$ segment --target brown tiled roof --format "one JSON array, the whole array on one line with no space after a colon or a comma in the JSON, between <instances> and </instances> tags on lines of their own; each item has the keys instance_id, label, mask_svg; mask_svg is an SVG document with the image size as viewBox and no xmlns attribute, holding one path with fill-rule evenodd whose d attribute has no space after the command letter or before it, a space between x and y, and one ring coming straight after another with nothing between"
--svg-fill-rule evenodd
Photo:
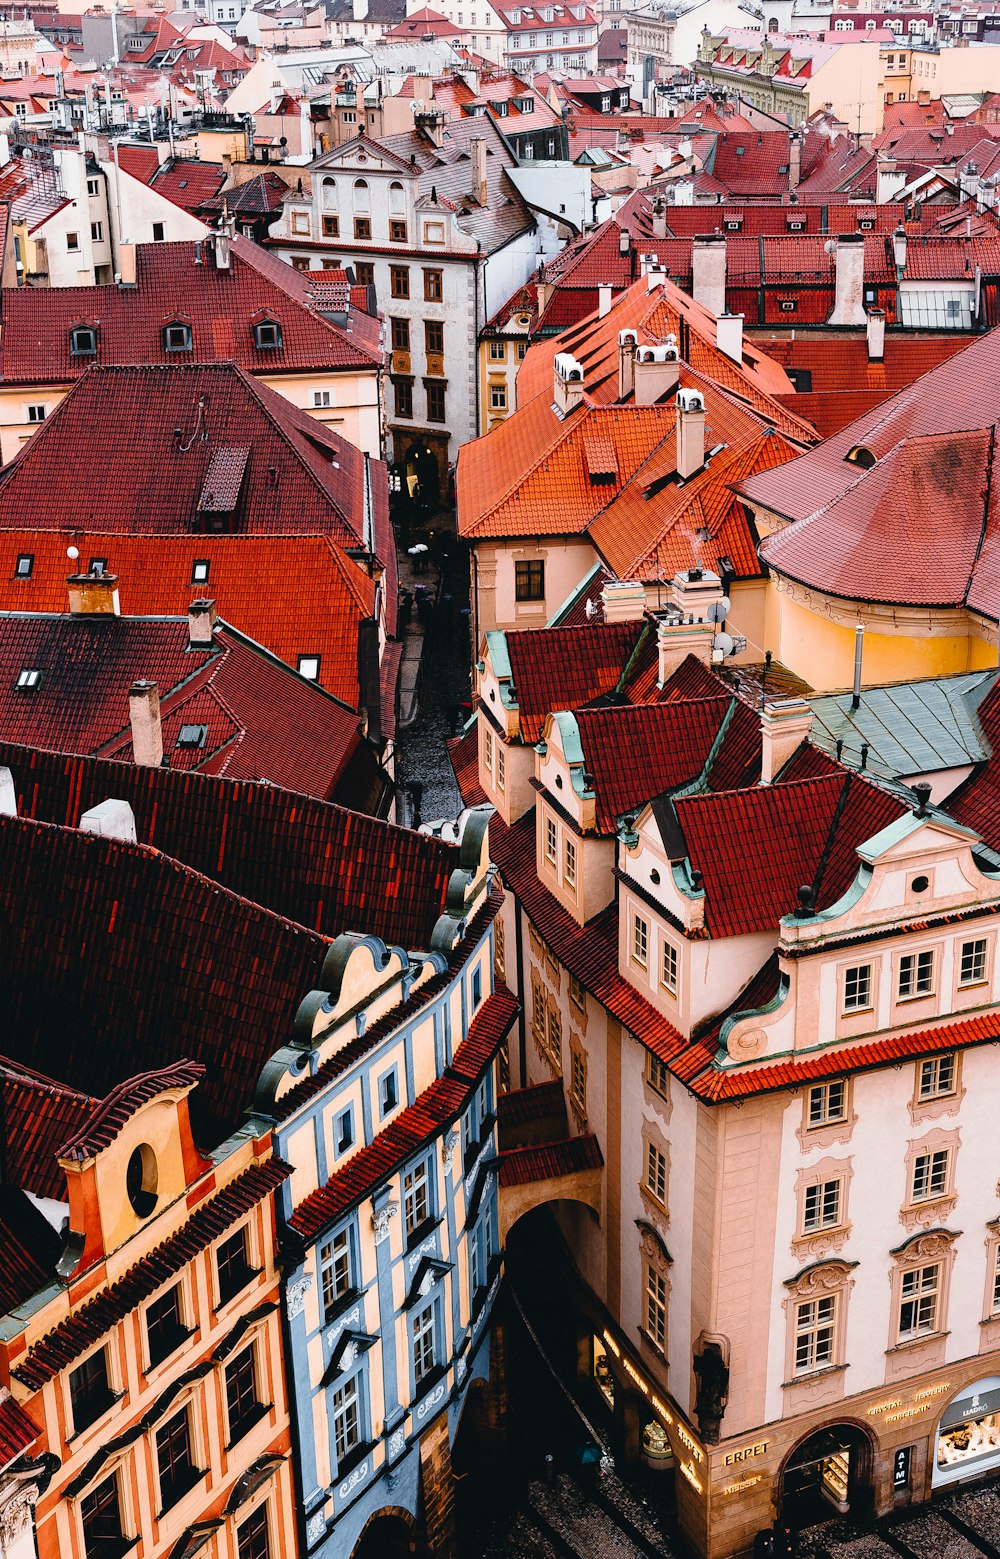
<instances>
[{"instance_id":1,"label":"brown tiled roof","mask_svg":"<svg viewBox=\"0 0 1000 1559\"><path fill-rule=\"evenodd\" d=\"M177 1089L186 1090L195 1086L204 1075L204 1066L180 1061L170 1066L138 1075L123 1082L99 1104L83 1128L63 1143L58 1156L76 1162L84 1162L105 1149L113 1142L132 1115L148 1101L162 1093Z\"/></svg>"},{"instance_id":2,"label":"brown tiled roof","mask_svg":"<svg viewBox=\"0 0 1000 1559\"><path fill-rule=\"evenodd\" d=\"M0 1468L5 1468L33 1444L40 1434L40 1430L25 1410L9 1393L5 1393L0 1400Z\"/></svg>"},{"instance_id":3,"label":"brown tiled roof","mask_svg":"<svg viewBox=\"0 0 1000 1559\"><path fill-rule=\"evenodd\" d=\"M499 1181L502 1189L562 1176L583 1170L603 1167L604 1162L597 1136L586 1134L551 1143L506 1150L499 1155Z\"/></svg>"},{"instance_id":4,"label":"brown tiled roof","mask_svg":"<svg viewBox=\"0 0 1000 1559\"><path fill-rule=\"evenodd\" d=\"M37 1196L63 1202L67 1199L65 1172L57 1162L57 1156L65 1143L87 1125L98 1109L98 1101L26 1066L0 1057L0 1162L3 1182L30 1192Z\"/></svg>"},{"instance_id":5,"label":"brown tiled roof","mask_svg":"<svg viewBox=\"0 0 1000 1559\"><path fill-rule=\"evenodd\" d=\"M577 709L617 687L623 669L645 628L645 620L628 622L594 623L583 629L575 626L537 629L532 631L508 630L505 636L520 719L521 739L528 744L538 742L547 714L556 709Z\"/></svg>"},{"instance_id":6,"label":"brown tiled roof","mask_svg":"<svg viewBox=\"0 0 1000 1559\"><path fill-rule=\"evenodd\" d=\"M291 1167L278 1158L251 1167L207 1201L200 1204L180 1229L127 1270L117 1282L86 1303L31 1347L13 1372L19 1382L35 1392L76 1359L195 1258L260 1201L268 1197L292 1174Z\"/></svg>"}]
</instances>

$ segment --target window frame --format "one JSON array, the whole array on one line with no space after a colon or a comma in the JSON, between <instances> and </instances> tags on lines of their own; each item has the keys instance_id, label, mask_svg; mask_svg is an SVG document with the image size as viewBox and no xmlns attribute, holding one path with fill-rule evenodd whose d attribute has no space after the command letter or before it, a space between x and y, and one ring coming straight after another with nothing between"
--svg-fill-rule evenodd
<instances>
[{"instance_id":1,"label":"window frame","mask_svg":"<svg viewBox=\"0 0 1000 1559\"><path fill-rule=\"evenodd\" d=\"M171 354L193 351L193 331L190 323L182 320L172 320L165 323L162 330L162 343L164 352ZM179 335L179 340L173 340L174 335Z\"/></svg>"},{"instance_id":2,"label":"window frame","mask_svg":"<svg viewBox=\"0 0 1000 1559\"><path fill-rule=\"evenodd\" d=\"M146 1361L145 1373L149 1373L172 1356L191 1333L191 1328L185 1324L183 1283L178 1279L145 1305L143 1312L143 1326ZM170 1298L174 1301L171 1307L175 1317L174 1325L170 1324L169 1319L154 1315ZM163 1332L159 1350L154 1353L150 1321L154 1320L158 1333Z\"/></svg>"},{"instance_id":3,"label":"window frame","mask_svg":"<svg viewBox=\"0 0 1000 1559\"><path fill-rule=\"evenodd\" d=\"M428 302L443 302L443 287L444 271L439 268L423 268L423 301Z\"/></svg>"},{"instance_id":4,"label":"window frame","mask_svg":"<svg viewBox=\"0 0 1000 1559\"><path fill-rule=\"evenodd\" d=\"M71 1438L75 1438L94 1427L120 1398L120 1393L116 1393L111 1372L111 1360L107 1343L101 1343L67 1372L67 1390L72 1428ZM97 1359L101 1361L103 1372L103 1390L92 1377L92 1367ZM89 1382L78 1391L74 1383L79 1380Z\"/></svg>"},{"instance_id":5,"label":"window frame","mask_svg":"<svg viewBox=\"0 0 1000 1559\"><path fill-rule=\"evenodd\" d=\"M545 597L545 559L516 559L514 564L515 602L519 604L544 603Z\"/></svg>"},{"instance_id":6,"label":"window frame","mask_svg":"<svg viewBox=\"0 0 1000 1559\"><path fill-rule=\"evenodd\" d=\"M319 1282L320 1308L324 1324L328 1323L347 1300L356 1292L355 1257L353 1234L351 1225L347 1224L320 1242L317 1248L317 1270ZM343 1276L342 1284L338 1275L342 1270Z\"/></svg>"},{"instance_id":7,"label":"window frame","mask_svg":"<svg viewBox=\"0 0 1000 1559\"><path fill-rule=\"evenodd\" d=\"M943 1299L944 1264L942 1259L917 1263L901 1270L896 1309L896 1343L909 1342L921 1337L935 1335L940 1329L941 1310ZM915 1318L919 1320L922 1303L929 1298L933 1301L929 1324L916 1324L904 1329L903 1322L904 1309L914 1307ZM930 1273L934 1274L931 1287L924 1287L924 1281ZM908 1279L916 1279L916 1284L912 1292L907 1292Z\"/></svg>"},{"instance_id":8,"label":"window frame","mask_svg":"<svg viewBox=\"0 0 1000 1559\"><path fill-rule=\"evenodd\" d=\"M661 937L661 952L660 987L675 1000L678 994L679 968L679 953L677 947L667 937Z\"/></svg>"},{"instance_id":9,"label":"window frame","mask_svg":"<svg viewBox=\"0 0 1000 1559\"><path fill-rule=\"evenodd\" d=\"M959 944L958 977L957 985L959 990L964 990L988 983L989 973L989 955L990 939L985 936L964 940ZM981 956L981 969L979 973L966 976L963 971L965 965L966 955L970 949L973 957Z\"/></svg>"},{"instance_id":10,"label":"window frame","mask_svg":"<svg viewBox=\"0 0 1000 1559\"><path fill-rule=\"evenodd\" d=\"M950 1051L921 1059L917 1064L915 1103L921 1104L944 1098L954 1097L958 1090L958 1060L956 1052Z\"/></svg>"},{"instance_id":11,"label":"window frame","mask_svg":"<svg viewBox=\"0 0 1000 1559\"><path fill-rule=\"evenodd\" d=\"M869 963L845 966L842 971L841 984L841 1012L843 1016L852 1016L858 1013L872 1011L874 1006L874 975L873 964ZM853 983L854 989L853 998L848 994Z\"/></svg>"},{"instance_id":12,"label":"window frame","mask_svg":"<svg viewBox=\"0 0 1000 1559\"><path fill-rule=\"evenodd\" d=\"M936 991L937 961L934 948L925 948L900 954L896 971L896 998L897 1003L922 1000L934 995Z\"/></svg>"},{"instance_id":13,"label":"window frame","mask_svg":"<svg viewBox=\"0 0 1000 1559\"><path fill-rule=\"evenodd\" d=\"M154 1434L154 1460L159 1501L158 1519L176 1506L205 1474L207 1469L199 1467L195 1453L195 1438L192 1427L189 1402L185 1402L182 1406L159 1424ZM168 1448L171 1457L170 1466L174 1466L173 1446L166 1438L169 1430L182 1423L184 1432L179 1438L183 1443L182 1453L176 1458L177 1473L170 1481L170 1489L165 1489L163 1451Z\"/></svg>"},{"instance_id":14,"label":"window frame","mask_svg":"<svg viewBox=\"0 0 1000 1559\"><path fill-rule=\"evenodd\" d=\"M840 1292L834 1290L824 1294L817 1294L796 1300L793 1309L793 1337L792 1360L794 1376L798 1379L836 1366ZM820 1338L828 1351L824 1357L820 1355ZM807 1346L807 1356L803 1359L801 1355L804 1341Z\"/></svg>"},{"instance_id":15,"label":"window frame","mask_svg":"<svg viewBox=\"0 0 1000 1559\"><path fill-rule=\"evenodd\" d=\"M439 1367L440 1337L440 1326L439 1307L436 1297L414 1312L410 1327L410 1357L414 1391L414 1396L419 1395L422 1389L426 1389Z\"/></svg>"},{"instance_id":16,"label":"window frame","mask_svg":"<svg viewBox=\"0 0 1000 1559\"><path fill-rule=\"evenodd\" d=\"M410 266L395 264L389 266L390 276L390 296L395 299L406 300L410 299Z\"/></svg>"},{"instance_id":17,"label":"window frame","mask_svg":"<svg viewBox=\"0 0 1000 1559\"><path fill-rule=\"evenodd\" d=\"M264 1401L261 1388L260 1363L256 1342L252 1341L225 1362L223 1379L226 1430L228 1437L226 1444L227 1450L238 1444L269 1411L271 1405ZM252 1394L248 1396L241 1386L236 1394L231 1388L232 1383L244 1377L248 1371L251 1377ZM235 1417L233 1411L235 1394L239 1403L248 1402L252 1404Z\"/></svg>"},{"instance_id":18,"label":"window frame","mask_svg":"<svg viewBox=\"0 0 1000 1559\"><path fill-rule=\"evenodd\" d=\"M631 918L631 930L629 952L629 961L648 973L649 943L649 922L633 908Z\"/></svg>"},{"instance_id":19,"label":"window frame","mask_svg":"<svg viewBox=\"0 0 1000 1559\"><path fill-rule=\"evenodd\" d=\"M435 1202L431 1155L426 1155L401 1174L403 1225L407 1247L419 1240L423 1232L435 1220Z\"/></svg>"},{"instance_id":20,"label":"window frame","mask_svg":"<svg viewBox=\"0 0 1000 1559\"><path fill-rule=\"evenodd\" d=\"M213 1254L213 1264L217 1302L216 1308L221 1310L248 1287L255 1277L259 1276L259 1269L254 1267L250 1233L250 1223L246 1221L230 1232L216 1243ZM228 1251L235 1248L237 1240L242 1240L242 1273L239 1272L240 1263L237 1257L230 1258ZM233 1272L232 1284L223 1282L223 1264L221 1258L225 1252L225 1273Z\"/></svg>"},{"instance_id":21,"label":"window frame","mask_svg":"<svg viewBox=\"0 0 1000 1559\"><path fill-rule=\"evenodd\" d=\"M661 1354L665 1355L668 1333L669 1281L666 1273L647 1257L644 1261L643 1284L643 1334Z\"/></svg>"},{"instance_id":22,"label":"window frame","mask_svg":"<svg viewBox=\"0 0 1000 1559\"><path fill-rule=\"evenodd\" d=\"M124 1553L136 1543L137 1539L129 1537L126 1531L125 1512L123 1508L123 1492L120 1466L115 1468L79 1500L79 1515L83 1552L87 1559L101 1559L109 1553ZM97 1536L98 1547L87 1540L88 1506L95 1512L102 1508L110 1508L111 1499L105 1499L102 1506L97 1503L102 1495L113 1484L114 1506L117 1516L117 1532ZM116 1550L112 1545L117 1541L121 1546Z\"/></svg>"}]
</instances>

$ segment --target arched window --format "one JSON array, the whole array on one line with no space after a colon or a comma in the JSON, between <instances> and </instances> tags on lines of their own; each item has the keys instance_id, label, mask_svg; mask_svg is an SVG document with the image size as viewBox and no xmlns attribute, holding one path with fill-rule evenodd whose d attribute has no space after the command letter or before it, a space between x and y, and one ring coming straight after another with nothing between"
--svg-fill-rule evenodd
<instances>
[{"instance_id":1,"label":"arched window","mask_svg":"<svg viewBox=\"0 0 1000 1559\"><path fill-rule=\"evenodd\" d=\"M369 187L366 181L362 179L357 179L354 184L353 191L354 212L367 214L370 210Z\"/></svg>"},{"instance_id":2,"label":"arched window","mask_svg":"<svg viewBox=\"0 0 1000 1559\"><path fill-rule=\"evenodd\" d=\"M333 178L325 178L322 182L322 205L324 210L331 211L336 211L338 207L338 200L337 181Z\"/></svg>"},{"instance_id":3,"label":"arched window","mask_svg":"<svg viewBox=\"0 0 1000 1559\"><path fill-rule=\"evenodd\" d=\"M392 216L405 216L405 194L403 184L394 180L389 186L389 211Z\"/></svg>"}]
</instances>

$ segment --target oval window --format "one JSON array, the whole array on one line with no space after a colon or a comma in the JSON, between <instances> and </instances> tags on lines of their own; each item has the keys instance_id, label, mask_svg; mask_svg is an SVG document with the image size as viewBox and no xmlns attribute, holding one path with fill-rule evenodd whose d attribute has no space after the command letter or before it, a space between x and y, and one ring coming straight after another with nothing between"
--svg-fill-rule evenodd
<instances>
[{"instance_id":1,"label":"oval window","mask_svg":"<svg viewBox=\"0 0 1000 1559\"><path fill-rule=\"evenodd\" d=\"M126 1173L126 1193L134 1212L141 1218L147 1218L154 1209L157 1199L157 1169L155 1157L149 1145L143 1144L134 1150L129 1160Z\"/></svg>"}]
</instances>

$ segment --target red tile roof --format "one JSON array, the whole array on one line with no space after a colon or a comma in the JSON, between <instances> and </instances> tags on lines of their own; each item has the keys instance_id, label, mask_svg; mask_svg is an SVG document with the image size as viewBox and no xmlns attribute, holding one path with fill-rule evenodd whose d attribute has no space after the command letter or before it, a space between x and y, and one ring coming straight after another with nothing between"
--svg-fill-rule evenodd
<instances>
[{"instance_id":1,"label":"red tile roof","mask_svg":"<svg viewBox=\"0 0 1000 1559\"><path fill-rule=\"evenodd\" d=\"M4 1393L0 1399L0 1469L5 1468L14 1461L36 1441L41 1432L24 1408L8 1393Z\"/></svg>"},{"instance_id":2,"label":"red tile roof","mask_svg":"<svg viewBox=\"0 0 1000 1559\"><path fill-rule=\"evenodd\" d=\"M217 448L248 447L252 450L239 504L228 529L251 534L328 534L341 546L362 550L368 538L362 535L366 458L344 439L232 364L204 364L179 367L90 367L43 425L0 475L0 529L22 529L28 513L34 530L96 529L137 533L185 533L201 528L197 509L209 466ZM382 464L372 461L372 484L380 525L388 513L387 482ZM388 551L384 534L376 550Z\"/></svg>"},{"instance_id":3,"label":"red tile roof","mask_svg":"<svg viewBox=\"0 0 1000 1559\"><path fill-rule=\"evenodd\" d=\"M577 709L615 688L646 624L644 620L638 622L589 624L584 632L574 626L523 631L509 630L505 636L519 714L521 738L526 744L539 741L546 716L555 709Z\"/></svg>"},{"instance_id":4,"label":"red tile roof","mask_svg":"<svg viewBox=\"0 0 1000 1559\"><path fill-rule=\"evenodd\" d=\"M181 1228L126 1271L118 1281L95 1296L34 1344L12 1372L17 1380L32 1391L38 1391L128 1315L205 1250L250 1209L269 1196L292 1174L290 1166L274 1157L243 1172L209 1200L200 1203Z\"/></svg>"},{"instance_id":5,"label":"red tile roof","mask_svg":"<svg viewBox=\"0 0 1000 1559\"><path fill-rule=\"evenodd\" d=\"M460 1115L517 1017L518 1004L502 983L484 1002L444 1072L366 1146L296 1208L290 1221L291 1228L305 1240L312 1240L376 1186L401 1169L408 1159Z\"/></svg>"},{"instance_id":6,"label":"red tile roof","mask_svg":"<svg viewBox=\"0 0 1000 1559\"><path fill-rule=\"evenodd\" d=\"M55 1160L62 1146L92 1118L99 1103L89 1096L17 1063L0 1058L0 1118L2 1122L0 1149L4 1183L21 1188L37 1196L64 1202L67 1198L65 1173Z\"/></svg>"},{"instance_id":7,"label":"red tile roof","mask_svg":"<svg viewBox=\"0 0 1000 1559\"><path fill-rule=\"evenodd\" d=\"M559 1177L594 1168L603 1168L604 1162L597 1136L586 1134L551 1143L505 1150L499 1156L499 1182L502 1189Z\"/></svg>"},{"instance_id":8,"label":"red tile roof","mask_svg":"<svg viewBox=\"0 0 1000 1559\"><path fill-rule=\"evenodd\" d=\"M228 175L222 164L200 162L196 159L167 158L146 182L159 195L189 212L196 213L204 202L221 190L227 181Z\"/></svg>"},{"instance_id":9,"label":"red tile roof","mask_svg":"<svg viewBox=\"0 0 1000 1559\"><path fill-rule=\"evenodd\" d=\"M672 803L685 840L690 868L701 873L707 929L714 938L774 930L781 917L796 911L798 887L815 883L822 862L817 907L828 907L845 891L858 871L857 847L907 810L900 800L853 773L836 772L827 776L678 799Z\"/></svg>"},{"instance_id":10,"label":"red tile roof","mask_svg":"<svg viewBox=\"0 0 1000 1559\"><path fill-rule=\"evenodd\" d=\"M614 832L617 819L664 792L697 779L703 771L714 742L734 701L724 695L710 699L579 710L574 714L586 767L596 799L596 825L601 833Z\"/></svg>"},{"instance_id":11,"label":"red tile roof","mask_svg":"<svg viewBox=\"0 0 1000 1559\"><path fill-rule=\"evenodd\" d=\"M991 750L991 757L947 801L948 812L959 822L974 830L994 849L1000 849L1000 681L997 681L979 706L978 718Z\"/></svg>"},{"instance_id":12,"label":"red tile roof","mask_svg":"<svg viewBox=\"0 0 1000 1559\"><path fill-rule=\"evenodd\" d=\"M346 329L321 315L297 271L242 236L233 241L230 268L218 270L210 243L185 242L138 245L135 287L4 288L2 295L2 335L0 339L0 380L10 383L72 383L91 366L177 364L177 353L165 350L164 323L179 316L191 325L192 347L184 363L236 362L247 373L269 377L305 371L375 373L381 366L381 351L368 317L350 310ZM95 328L98 348L94 357L73 355L70 332L81 323ZM279 324L282 342L278 348L257 348L253 328L262 318Z\"/></svg>"},{"instance_id":13,"label":"red tile roof","mask_svg":"<svg viewBox=\"0 0 1000 1559\"><path fill-rule=\"evenodd\" d=\"M91 1159L111 1145L133 1114L151 1099L164 1093L176 1090L187 1091L196 1086L204 1075L205 1068L201 1065L179 1061L171 1065L130 1078L116 1087L104 1100L99 1102L83 1127L64 1141L59 1149L59 1157L80 1163Z\"/></svg>"},{"instance_id":14,"label":"red tile roof","mask_svg":"<svg viewBox=\"0 0 1000 1559\"><path fill-rule=\"evenodd\" d=\"M501 1133L510 1128L544 1120L551 1115L565 1115L565 1093L560 1078L549 1081L526 1086L499 1095L497 1099L497 1119Z\"/></svg>"},{"instance_id":15,"label":"red tile roof","mask_svg":"<svg viewBox=\"0 0 1000 1559\"><path fill-rule=\"evenodd\" d=\"M175 859L248 901L331 939L345 931L371 933L410 949L425 949L446 903L449 880L461 861L459 846L272 785L233 781L168 769L140 768L108 760L73 757L0 743L0 764L11 770L20 816L74 828L83 813L111 796L127 801L133 812L139 843Z\"/></svg>"}]
</instances>

